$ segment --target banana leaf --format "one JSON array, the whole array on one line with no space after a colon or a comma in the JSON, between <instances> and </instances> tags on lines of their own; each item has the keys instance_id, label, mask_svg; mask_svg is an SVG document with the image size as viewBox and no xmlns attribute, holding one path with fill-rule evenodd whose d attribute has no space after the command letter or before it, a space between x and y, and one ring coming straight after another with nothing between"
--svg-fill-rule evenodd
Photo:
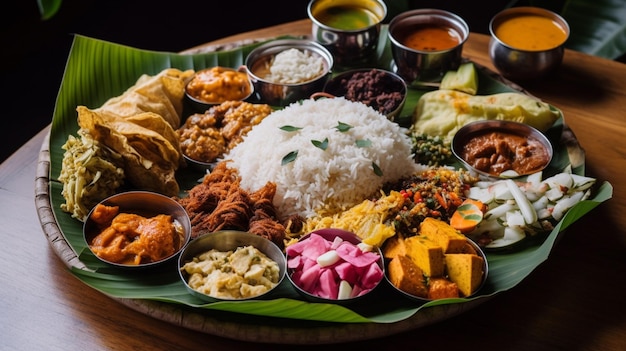
<instances>
[{"instance_id":1,"label":"banana leaf","mask_svg":"<svg viewBox=\"0 0 626 351\"><path fill-rule=\"evenodd\" d=\"M234 50L189 54L181 54L141 50L83 36L75 35L58 95L53 117L49 144L50 156L50 199L57 223L65 239L78 256L80 264L72 263L71 272L85 284L113 298L157 301L228 318L244 315L253 322L257 318L268 324L268 318L277 325L299 323L392 323L410 318L420 318L425 309L456 305L460 307L474 305L515 287L548 258L555 243L564 230L597 206L612 197L612 185L606 182L601 183L591 199L579 203L569 211L552 232L541 235L514 250L487 252L489 272L487 281L476 297L440 300L423 303L404 298L386 284L382 284L363 301L346 306L306 302L284 278L278 289L262 300L207 303L188 293L179 276L176 262L156 269L139 272L120 270L102 263L89 250L83 238L82 223L59 209L64 200L61 195L62 185L58 180L62 165L63 155L62 146L70 134L77 135L76 107L81 104L91 108L98 107L111 97L119 95L134 83L141 74L154 75L167 68L192 69L196 70L217 65L236 67L244 63L246 55L261 42L238 47ZM479 95L507 91L515 91L515 88L502 82L491 72L479 69ZM182 169L178 175L182 191L190 189L203 174L189 169ZM392 67L388 44L381 43L376 59L369 64L382 68ZM409 118L419 98L425 91L411 89L402 116ZM567 149L557 146L557 168L564 168L569 162ZM580 174L584 174L584 166L579 165L573 169ZM561 128L566 118L562 118L556 127ZM387 29L383 27L383 39Z\"/></svg>"},{"instance_id":2,"label":"banana leaf","mask_svg":"<svg viewBox=\"0 0 626 351\"><path fill-rule=\"evenodd\" d=\"M61 6L61 0L37 0L38 7L42 20L47 20L53 17L59 10Z\"/></svg>"}]
</instances>

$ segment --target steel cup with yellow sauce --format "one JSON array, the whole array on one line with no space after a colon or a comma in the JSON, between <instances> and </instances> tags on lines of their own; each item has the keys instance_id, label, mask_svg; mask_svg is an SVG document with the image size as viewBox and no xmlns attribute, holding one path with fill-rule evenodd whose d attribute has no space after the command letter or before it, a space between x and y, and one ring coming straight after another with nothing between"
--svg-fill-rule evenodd
<instances>
[{"instance_id":1,"label":"steel cup with yellow sauce","mask_svg":"<svg viewBox=\"0 0 626 351\"><path fill-rule=\"evenodd\" d=\"M564 54L564 44L568 38L570 31L568 23L559 15L551 11L536 7L514 7L502 11L495 15L490 22L489 28L491 36L489 47L489 55L496 69L506 78L519 81L525 81L539 79L555 71L561 64Z\"/></svg>"}]
</instances>

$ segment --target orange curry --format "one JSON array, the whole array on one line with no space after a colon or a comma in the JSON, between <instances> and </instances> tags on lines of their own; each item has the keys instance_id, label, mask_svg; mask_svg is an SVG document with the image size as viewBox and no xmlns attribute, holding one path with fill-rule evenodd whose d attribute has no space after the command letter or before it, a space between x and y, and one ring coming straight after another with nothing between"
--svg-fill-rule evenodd
<instances>
[{"instance_id":1,"label":"orange curry","mask_svg":"<svg viewBox=\"0 0 626 351\"><path fill-rule=\"evenodd\" d=\"M148 218L140 215L127 213L119 213L119 207L98 204L94 210L91 217L101 230L89 243L91 250L99 257L107 261L122 264L135 265L159 261L172 255L179 249L182 242L182 234L175 224L171 216L163 214Z\"/></svg>"},{"instance_id":2,"label":"orange curry","mask_svg":"<svg viewBox=\"0 0 626 351\"><path fill-rule=\"evenodd\" d=\"M422 27L418 27L410 33L406 33L402 43L406 46L415 50L424 51L437 51L450 49L455 47L461 43L461 37L457 32L451 28L442 26L426 26Z\"/></svg>"}]
</instances>

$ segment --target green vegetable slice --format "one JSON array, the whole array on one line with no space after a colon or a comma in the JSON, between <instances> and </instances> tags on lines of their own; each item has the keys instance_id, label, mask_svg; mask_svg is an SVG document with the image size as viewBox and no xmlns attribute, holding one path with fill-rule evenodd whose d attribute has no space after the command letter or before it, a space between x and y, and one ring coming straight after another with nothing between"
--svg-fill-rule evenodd
<instances>
[{"instance_id":1,"label":"green vegetable slice","mask_svg":"<svg viewBox=\"0 0 626 351\"><path fill-rule=\"evenodd\" d=\"M466 62L461 64L456 71L448 71L442 79L440 89L445 89L461 91L472 95L476 95L478 88L478 76L475 68L473 62Z\"/></svg>"}]
</instances>

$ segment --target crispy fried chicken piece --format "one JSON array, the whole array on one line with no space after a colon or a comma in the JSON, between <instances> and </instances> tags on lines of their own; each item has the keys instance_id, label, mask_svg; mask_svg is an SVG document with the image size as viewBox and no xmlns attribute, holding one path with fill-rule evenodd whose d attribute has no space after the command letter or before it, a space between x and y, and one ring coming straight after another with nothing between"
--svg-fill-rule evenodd
<instances>
[{"instance_id":1,"label":"crispy fried chicken piece","mask_svg":"<svg viewBox=\"0 0 626 351\"><path fill-rule=\"evenodd\" d=\"M250 197L243 190L229 194L227 198L219 202L213 212L202 217L200 221L196 224L192 223L192 236L197 236L203 233L227 229L247 231L248 227L248 223L252 214L249 202Z\"/></svg>"},{"instance_id":2,"label":"crispy fried chicken piece","mask_svg":"<svg viewBox=\"0 0 626 351\"><path fill-rule=\"evenodd\" d=\"M285 228L277 219L277 214L273 201L276 191L276 184L269 182L261 188L254 192L248 192L240 187L240 179L236 169L228 169L226 161L218 163L211 173L206 175L202 183L197 185L188 192L189 196L178 200L188 213L190 217L192 228L192 237L196 237L204 233L227 229L247 231L264 237L274 242L282 248L284 246Z\"/></svg>"},{"instance_id":3,"label":"crispy fried chicken piece","mask_svg":"<svg viewBox=\"0 0 626 351\"><path fill-rule=\"evenodd\" d=\"M265 238L273 242L282 249L284 246L285 233L285 229L283 225L278 222L274 219L270 218L263 218L257 217L256 219L249 222L249 232L260 236Z\"/></svg>"}]
</instances>

